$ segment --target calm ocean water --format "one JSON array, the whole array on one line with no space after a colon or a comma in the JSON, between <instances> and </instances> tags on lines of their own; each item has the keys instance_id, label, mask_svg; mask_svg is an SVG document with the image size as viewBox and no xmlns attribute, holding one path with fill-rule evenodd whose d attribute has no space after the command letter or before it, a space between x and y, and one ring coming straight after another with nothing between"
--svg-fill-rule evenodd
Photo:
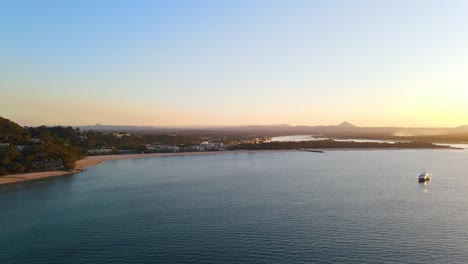
<instances>
[{"instance_id":1,"label":"calm ocean water","mask_svg":"<svg viewBox=\"0 0 468 264\"><path fill-rule=\"evenodd\" d=\"M0 263L292 263L468 263L468 152L435 150L379 150L375 151L338 151L321 154L304 152L290 152L174 157L111 161L76 175L0 187ZM427 185L417 183L417 175L425 168L434 176L432 182Z\"/></svg>"}]
</instances>

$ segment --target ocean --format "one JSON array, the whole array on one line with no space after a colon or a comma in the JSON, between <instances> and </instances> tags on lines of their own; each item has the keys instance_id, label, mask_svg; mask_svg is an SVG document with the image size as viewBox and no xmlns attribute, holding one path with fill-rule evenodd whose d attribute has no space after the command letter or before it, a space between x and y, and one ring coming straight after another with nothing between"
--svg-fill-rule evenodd
<instances>
[{"instance_id":1,"label":"ocean","mask_svg":"<svg viewBox=\"0 0 468 264\"><path fill-rule=\"evenodd\" d=\"M297 152L270 152L170 157L109 161L74 175L4 186L0 186L0 263L270 263L468 263L468 152L455 150L356 150L352 151L331 151L323 153ZM417 182L417 177L423 169L432 174L432 181L427 184Z\"/></svg>"}]
</instances>

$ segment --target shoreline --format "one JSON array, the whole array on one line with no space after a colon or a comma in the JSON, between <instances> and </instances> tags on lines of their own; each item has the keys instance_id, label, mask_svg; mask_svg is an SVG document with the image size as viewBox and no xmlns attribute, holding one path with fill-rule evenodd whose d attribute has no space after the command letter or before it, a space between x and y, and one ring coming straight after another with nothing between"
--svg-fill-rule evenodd
<instances>
[{"instance_id":1,"label":"shoreline","mask_svg":"<svg viewBox=\"0 0 468 264\"><path fill-rule=\"evenodd\" d=\"M76 165L73 170L65 171L52 171L38 172L15 174L0 176L0 186L47 178L76 174L85 170L86 168L98 165L106 161L117 160L136 159L162 157L183 156L215 155L230 154L253 153L285 152L296 152L299 150L263 150L257 151L238 150L234 151L218 151L196 152L161 153L133 154L110 155L87 156L80 160L76 161Z\"/></svg>"},{"instance_id":2,"label":"shoreline","mask_svg":"<svg viewBox=\"0 0 468 264\"><path fill-rule=\"evenodd\" d=\"M3 176L0 176L0 186L5 185L40 179L76 174L83 171L89 167L98 165L106 161L116 160L150 158L161 157L186 156L212 155L235 154L242 154L267 153L290 152L300 152L322 151L326 153L328 151L346 151L379 150L455 150L457 149L443 148L364 148L316 148L312 149L304 149L298 150L294 149L290 150L245 150L223 151L197 152L160 153L136 154L111 155L89 156L77 161L76 164L75 169L67 171L51 171L27 173L15 174Z\"/></svg>"}]
</instances>

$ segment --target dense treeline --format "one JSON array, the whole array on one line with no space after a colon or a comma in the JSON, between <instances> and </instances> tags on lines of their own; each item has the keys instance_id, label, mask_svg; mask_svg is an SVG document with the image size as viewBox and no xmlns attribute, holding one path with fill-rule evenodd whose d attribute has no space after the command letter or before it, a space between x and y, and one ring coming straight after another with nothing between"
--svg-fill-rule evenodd
<instances>
[{"instance_id":1,"label":"dense treeline","mask_svg":"<svg viewBox=\"0 0 468 264\"><path fill-rule=\"evenodd\" d=\"M79 147L68 145L59 140L53 139L55 140L45 140L25 147L24 145L16 146L11 144L4 150L0 152L0 175L15 173L31 172L53 170L58 170L62 169L69 170L75 168L75 161L79 159L82 156Z\"/></svg>"},{"instance_id":2,"label":"dense treeline","mask_svg":"<svg viewBox=\"0 0 468 264\"><path fill-rule=\"evenodd\" d=\"M85 154L91 149L102 148L112 148L118 150L136 150L143 144L164 144L178 146L184 146L198 144L200 139L193 137L185 137L178 135L139 135L123 133L105 133L91 130L87 131L82 131L78 128L55 126L57 127L48 127L42 126L37 128L29 128L30 133L32 138L38 138L42 140L42 138L51 136L52 137L58 138L67 144L79 147L82 153Z\"/></svg>"},{"instance_id":3,"label":"dense treeline","mask_svg":"<svg viewBox=\"0 0 468 264\"><path fill-rule=\"evenodd\" d=\"M106 133L95 131L82 131L78 128L66 127L59 126L51 127L42 126L33 128L24 128L7 119L0 117L0 175L28 172L32 172L52 170L69 170L75 168L75 162L87 154L89 150L105 148L113 149L116 154L119 150L138 150L144 144L164 144L178 146L191 146L199 143L199 139L195 137L185 137L178 135L139 135L123 133Z\"/></svg>"},{"instance_id":4,"label":"dense treeline","mask_svg":"<svg viewBox=\"0 0 468 264\"><path fill-rule=\"evenodd\" d=\"M75 161L81 158L82 154L80 148L73 144L66 135L57 136L59 130L61 134L68 129L60 129L53 128L49 129L45 127L26 129L4 118L0 118L0 175L16 173L30 172L63 169L67 170L75 168Z\"/></svg>"},{"instance_id":5,"label":"dense treeline","mask_svg":"<svg viewBox=\"0 0 468 264\"><path fill-rule=\"evenodd\" d=\"M5 142L9 142L13 144L24 144L30 142L31 140L30 136L27 130L15 123L10 121L10 120L0 117L0 143Z\"/></svg>"},{"instance_id":6,"label":"dense treeline","mask_svg":"<svg viewBox=\"0 0 468 264\"><path fill-rule=\"evenodd\" d=\"M417 142L401 142L392 144L390 143L363 142L345 141L335 141L331 139L314 141L290 142L274 142L255 144L242 144L230 147L229 149L234 150L244 149L247 150L284 150L306 148L318 148L316 149L325 148L448 148L444 146L435 145L431 143Z\"/></svg>"},{"instance_id":7,"label":"dense treeline","mask_svg":"<svg viewBox=\"0 0 468 264\"><path fill-rule=\"evenodd\" d=\"M76 144L86 153L89 149L104 147L109 147L121 150L136 150L143 144L163 144L179 146L198 144L198 139L193 137L183 137L179 135L145 135L125 134L104 133L96 131L83 131L80 137L85 138Z\"/></svg>"}]
</instances>

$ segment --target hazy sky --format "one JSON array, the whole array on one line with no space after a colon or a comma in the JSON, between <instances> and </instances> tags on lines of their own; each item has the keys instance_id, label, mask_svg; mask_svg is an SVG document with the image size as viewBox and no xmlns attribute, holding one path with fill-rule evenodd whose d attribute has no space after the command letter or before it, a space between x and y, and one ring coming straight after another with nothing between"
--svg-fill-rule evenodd
<instances>
[{"instance_id":1,"label":"hazy sky","mask_svg":"<svg viewBox=\"0 0 468 264\"><path fill-rule=\"evenodd\" d=\"M468 123L468 1L408 1L329 1L272 1L241 0L221 1L141 1L66 0L48 1L0 0L0 115L24 125L83 125L95 123L137 125L225 125L258 124L329 125L346 120L361 126L456 126Z\"/></svg>"}]
</instances>

